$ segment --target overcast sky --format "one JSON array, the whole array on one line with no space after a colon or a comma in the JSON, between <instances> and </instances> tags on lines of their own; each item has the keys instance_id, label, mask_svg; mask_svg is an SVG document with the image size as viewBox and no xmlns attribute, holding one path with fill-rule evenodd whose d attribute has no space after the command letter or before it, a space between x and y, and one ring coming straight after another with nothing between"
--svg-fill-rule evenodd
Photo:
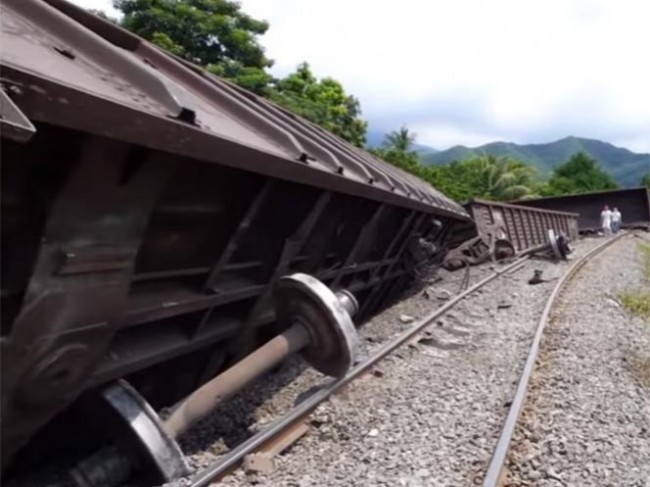
<instances>
[{"instance_id":1,"label":"overcast sky","mask_svg":"<svg viewBox=\"0 0 650 487\"><path fill-rule=\"evenodd\" d=\"M305 59L318 76L331 76L342 82L347 91L360 98L364 117L370 121L372 130L389 131L405 124L418 134L418 142L442 149L458 144L473 146L497 140L530 143L548 142L570 135L601 139L637 151L650 152L650 0L403 0L241 0L243 10L254 17L268 20L271 28L260 40L276 63L272 70L277 76L288 72ZM111 0L72 0L78 4L111 12Z\"/></svg>"}]
</instances>

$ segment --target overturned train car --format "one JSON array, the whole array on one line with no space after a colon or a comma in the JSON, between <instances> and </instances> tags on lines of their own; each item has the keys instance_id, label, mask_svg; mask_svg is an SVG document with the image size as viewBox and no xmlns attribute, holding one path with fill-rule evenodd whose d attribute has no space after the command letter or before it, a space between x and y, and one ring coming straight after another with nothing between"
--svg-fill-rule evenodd
<instances>
[{"instance_id":1,"label":"overturned train car","mask_svg":"<svg viewBox=\"0 0 650 487\"><path fill-rule=\"evenodd\" d=\"M553 238L549 232L554 236L564 235L568 240L575 240L578 236L578 214L519 206L499 202L474 199L464 205L474 220L456 230L455 239L464 238L463 242L445 255L443 266L449 269L456 269L468 265L472 265L528 252L549 243Z\"/></svg>"},{"instance_id":2,"label":"overturned train car","mask_svg":"<svg viewBox=\"0 0 650 487\"><path fill-rule=\"evenodd\" d=\"M97 422L74 423L86 392L124 377L155 407L169 406L276 332L271 291L278 278L297 271L313 275L331 287L351 290L359 301L361 317L369 315L399 287L416 261L408 247L420 237L427 237L437 251L444 253L455 225L470 220L466 211L431 187L267 101L169 55L149 43L62 0L6 0L2 2L2 383L2 466L5 474L30 470L32 454L73 449L96 438Z\"/></svg>"},{"instance_id":3,"label":"overturned train car","mask_svg":"<svg viewBox=\"0 0 650 487\"><path fill-rule=\"evenodd\" d=\"M622 214L622 228L637 228L650 230L650 194L646 187L633 188L549 197L512 202L516 205L556 211L573 212L579 213L578 225L580 233L593 233L601 230L600 213L606 204L611 208L617 207Z\"/></svg>"}]
</instances>

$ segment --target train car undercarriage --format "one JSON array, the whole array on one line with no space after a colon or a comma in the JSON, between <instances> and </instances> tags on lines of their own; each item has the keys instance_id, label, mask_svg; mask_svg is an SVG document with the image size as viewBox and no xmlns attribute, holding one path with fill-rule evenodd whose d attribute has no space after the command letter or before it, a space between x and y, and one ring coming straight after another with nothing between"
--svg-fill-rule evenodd
<instances>
[{"instance_id":1,"label":"train car undercarriage","mask_svg":"<svg viewBox=\"0 0 650 487\"><path fill-rule=\"evenodd\" d=\"M389 302L423 261L441 262L454 238L454 228L471 220L465 210L427 185L268 102L170 56L137 37L60 0L8 0L2 3L2 414L2 479L19 479L63 458L77 475L69 484L89 487L135 462L150 465L140 470L145 485L178 477L183 469L150 454L150 445L131 451L145 435L133 423L132 413L155 434L184 429L163 425L154 410L181 404L254 350L263 350L302 323L285 342L326 374L341 375L353 360L353 332L339 330L353 313L358 324ZM245 368L251 380L284 356L284 349ZM233 393L249 380L240 374L228 386ZM156 444L172 455L175 447L161 435ZM416 248L421 238L427 241L426 253Z\"/></svg>"}]
</instances>

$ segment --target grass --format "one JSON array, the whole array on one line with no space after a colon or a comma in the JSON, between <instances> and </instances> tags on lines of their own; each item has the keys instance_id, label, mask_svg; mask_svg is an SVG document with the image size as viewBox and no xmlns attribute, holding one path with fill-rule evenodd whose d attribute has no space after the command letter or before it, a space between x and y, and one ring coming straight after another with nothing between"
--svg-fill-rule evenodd
<instances>
[{"instance_id":1,"label":"grass","mask_svg":"<svg viewBox=\"0 0 650 487\"><path fill-rule=\"evenodd\" d=\"M643 274L643 281L640 288L622 293L620 297L622 304L631 312L643 318L646 322L650 324L650 244L643 243L638 245ZM632 355L630 364L635 374L646 387L650 388L650 357L645 353L639 354L635 351Z\"/></svg>"},{"instance_id":2,"label":"grass","mask_svg":"<svg viewBox=\"0 0 650 487\"><path fill-rule=\"evenodd\" d=\"M640 316L650 323L650 244L645 243L638 246L643 270L644 282L640 289L630 290L621 294L620 298L623 305L630 311L635 314Z\"/></svg>"},{"instance_id":3,"label":"grass","mask_svg":"<svg viewBox=\"0 0 650 487\"><path fill-rule=\"evenodd\" d=\"M647 321L650 321L650 290L636 290L626 292L621 295L622 304L631 312L643 318Z\"/></svg>"}]
</instances>

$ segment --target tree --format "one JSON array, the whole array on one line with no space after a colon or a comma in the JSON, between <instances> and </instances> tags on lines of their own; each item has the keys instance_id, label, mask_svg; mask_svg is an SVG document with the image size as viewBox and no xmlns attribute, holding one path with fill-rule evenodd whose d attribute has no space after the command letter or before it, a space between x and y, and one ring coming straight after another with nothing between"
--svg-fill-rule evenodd
<instances>
[{"instance_id":1,"label":"tree","mask_svg":"<svg viewBox=\"0 0 650 487\"><path fill-rule=\"evenodd\" d=\"M581 151L572 156L567 162L554 168L553 173L544 192L549 195L571 194L612 189L616 189L618 185L610 175L600 167L597 161Z\"/></svg>"},{"instance_id":2,"label":"tree","mask_svg":"<svg viewBox=\"0 0 650 487\"><path fill-rule=\"evenodd\" d=\"M641 179L640 185L650 188L650 172L647 172Z\"/></svg>"},{"instance_id":3,"label":"tree","mask_svg":"<svg viewBox=\"0 0 650 487\"><path fill-rule=\"evenodd\" d=\"M391 132L385 136L382 147L369 150L376 156L396 166L425 180L429 177L429 173L422 164L418 153L412 150L413 145L416 139L416 134L411 132L405 125L400 130Z\"/></svg>"},{"instance_id":4,"label":"tree","mask_svg":"<svg viewBox=\"0 0 650 487\"><path fill-rule=\"evenodd\" d=\"M500 201L507 200L514 200L532 196L533 191L531 189L535 174L534 168L522 162L506 157L498 157L491 156L482 156L479 160L482 167L482 189L481 197L488 199Z\"/></svg>"},{"instance_id":5,"label":"tree","mask_svg":"<svg viewBox=\"0 0 650 487\"><path fill-rule=\"evenodd\" d=\"M520 161L507 157L496 157L489 154L453 162L446 165L436 165L426 166L422 164L419 154L411 148L415 145L416 135L404 126L400 129L389 133L385 138L380 148L371 150L378 157L424 180L451 198L461 202L474 198L497 200L513 200L533 196L536 183L536 172L534 168Z\"/></svg>"},{"instance_id":6,"label":"tree","mask_svg":"<svg viewBox=\"0 0 650 487\"><path fill-rule=\"evenodd\" d=\"M123 12L122 26L178 56L204 67L215 74L229 79L250 90L261 94L265 93L272 78L265 70L272 65L272 61L265 56L264 50L258 42L258 36L264 34L270 26L266 22L254 19L241 11L239 3L229 0L114 0L115 7Z\"/></svg>"},{"instance_id":7,"label":"tree","mask_svg":"<svg viewBox=\"0 0 650 487\"><path fill-rule=\"evenodd\" d=\"M337 81L328 77L319 80L315 77L307 63L301 63L294 72L281 79L276 80L273 87L269 91L270 99L290 110L319 125L357 146L362 147L366 141L367 122L360 117L361 113L359 101L353 96L346 93L342 85Z\"/></svg>"},{"instance_id":8,"label":"tree","mask_svg":"<svg viewBox=\"0 0 650 487\"><path fill-rule=\"evenodd\" d=\"M382 145L387 148L392 148L405 153L411 151L416 139L416 135L410 131L406 126L402 126L398 131L393 131L384 137L385 139Z\"/></svg>"},{"instance_id":9,"label":"tree","mask_svg":"<svg viewBox=\"0 0 650 487\"><path fill-rule=\"evenodd\" d=\"M347 94L339 82L331 78L316 79L307 63L301 63L295 72L281 79L275 79L265 70L272 65L258 41L258 37L266 32L269 26L266 22L254 19L241 11L239 4L232 0L114 0L114 5L124 13L121 25L173 54L203 67L214 74L229 79L244 88L267 97L358 146L365 144L367 122L360 117L361 111L359 101L353 96Z\"/></svg>"}]
</instances>

